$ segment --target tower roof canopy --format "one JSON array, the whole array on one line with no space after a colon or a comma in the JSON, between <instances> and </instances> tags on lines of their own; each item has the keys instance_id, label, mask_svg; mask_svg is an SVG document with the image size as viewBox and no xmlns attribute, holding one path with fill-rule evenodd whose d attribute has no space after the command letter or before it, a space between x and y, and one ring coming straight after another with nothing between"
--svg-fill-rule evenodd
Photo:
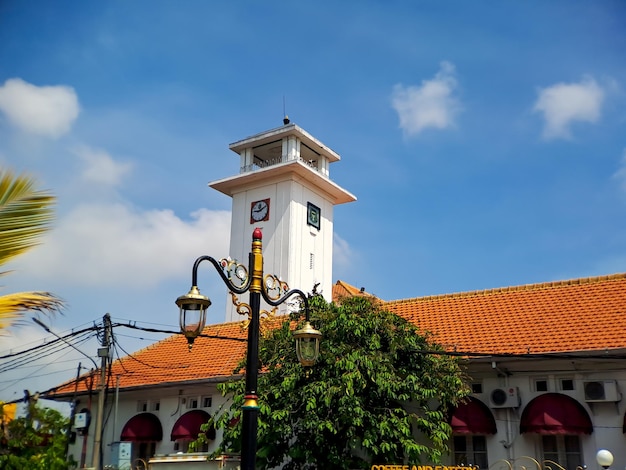
<instances>
[{"instance_id":1,"label":"tower roof canopy","mask_svg":"<svg viewBox=\"0 0 626 470\"><path fill-rule=\"evenodd\" d=\"M315 157L321 155L326 156L330 162L335 162L340 160L340 156L334 151L300 127L295 124L292 123L273 129L265 131L230 144L229 148L238 154L246 148L254 148L256 154L261 153L275 152L276 146L279 156L281 149L281 142L285 137L292 136L299 138L305 147L302 151L302 157Z\"/></svg>"},{"instance_id":2,"label":"tower roof canopy","mask_svg":"<svg viewBox=\"0 0 626 470\"><path fill-rule=\"evenodd\" d=\"M356 197L332 181L329 174L329 164L340 160L339 155L303 129L292 123L288 123L283 126L260 133L230 144L229 148L240 155L240 174L211 182L209 186L231 197L248 189L287 181L304 182L315 191L335 205L355 201Z\"/></svg>"}]
</instances>

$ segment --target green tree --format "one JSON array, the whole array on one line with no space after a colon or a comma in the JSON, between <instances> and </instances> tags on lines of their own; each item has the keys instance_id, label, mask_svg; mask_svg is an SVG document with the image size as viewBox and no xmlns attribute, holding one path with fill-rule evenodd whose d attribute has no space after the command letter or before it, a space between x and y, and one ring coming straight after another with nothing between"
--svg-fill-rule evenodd
<instances>
[{"instance_id":1,"label":"green tree","mask_svg":"<svg viewBox=\"0 0 626 470\"><path fill-rule=\"evenodd\" d=\"M264 371L259 380L259 424L257 462L259 468L271 468L286 462L285 469L368 469L374 464L440 462L442 455L447 452L451 430L446 418L447 412L469 393L465 377L458 359L442 354L443 349L432 341L428 335L398 316L383 310L377 302L361 297L348 298L339 305L326 303L319 295L310 298L312 323L324 334L319 361L311 368L305 369L297 362L292 332L297 316L265 335L260 344L260 365ZM240 418L245 384L243 379L222 384L219 391L232 398L229 407L219 410L208 425L223 429L224 436L218 452L235 452L240 450L241 425L233 425Z\"/></svg>"},{"instance_id":2,"label":"green tree","mask_svg":"<svg viewBox=\"0 0 626 470\"><path fill-rule=\"evenodd\" d=\"M35 183L33 179L24 175L15 176L10 171L0 170L0 267L38 244L39 237L48 230L53 219L52 207L56 199L46 192L35 189ZM63 305L62 301L49 292L19 292L0 296L0 333L29 311L48 313L57 312ZM0 276L8 273L0 272Z\"/></svg>"},{"instance_id":3,"label":"green tree","mask_svg":"<svg viewBox=\"0 0 626 470\"><path fill-rule=\"evenodd\" d=\"M67 470L76 466L74 461L67 461L65 453L69 420L56 410L37 406L35 400L29 400L26 415L9 421L0 427L0 468L4 470Z\"/></svg>"}]
</instances>

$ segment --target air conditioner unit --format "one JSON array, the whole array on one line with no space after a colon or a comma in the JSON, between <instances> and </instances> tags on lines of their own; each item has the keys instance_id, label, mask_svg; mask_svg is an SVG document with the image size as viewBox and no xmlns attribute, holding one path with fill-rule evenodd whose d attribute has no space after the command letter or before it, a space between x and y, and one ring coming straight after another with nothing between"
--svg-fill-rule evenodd
<instances>
[{"instance_id":1,"label":"air conditioner unit","mask_svg":"<svg viewBox=\"0 0 626 470\"><path fill-rule=\"evenodd\" d=\"M599 381L583 381L585 402L617 402L621 400L621 395L618 390L616 381L612 380L603 380Z\"/></svg>"},{"instance_id":2,"label":"air conditioner unit","mask_svg":"<svg viewBox=\"0 0 626 470\"><path fill-rule=\"evenodd\" d=\"M497 388L492 390L489 397L490 401L490 406L493 408L516 408L520 406L520 402L519 389L516 387L509 387L505 388Z\"/></svg>"}]
</instances>

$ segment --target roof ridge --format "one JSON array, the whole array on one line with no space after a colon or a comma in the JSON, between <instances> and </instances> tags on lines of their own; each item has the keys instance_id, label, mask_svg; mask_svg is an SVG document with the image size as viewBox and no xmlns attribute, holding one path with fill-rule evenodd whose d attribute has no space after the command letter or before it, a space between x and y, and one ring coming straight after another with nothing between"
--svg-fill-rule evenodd
<instances>
[{"instance_id":1,"label":"roof ridge","mask_svg":"<svg viewBox=\"0 0 626 470\"><path fill-rule=\"evenodd\" d=\"M338 279L335 285L338 285L343 287L349 290L359 290L359 288L345 281Z\"/></svg>"},{"instance_id":2,"label":"roof ridge","mask_svg":"<svg viewBox=\"0 0 626 470\"><path fill-rule=\"evenodd\" d=\"M360 295L369 297L378 298L376 295L366 291L364 287L357 287L345 281L337 280L333 287L333 301L335 294L335 287L341 287L346 291L348 295L352 296L356 296Z\"/></svg>"},{"instance_id":3,"label":"roof ridge","mask_svg":"<svg viewBox=\"0 0 626 470\"><path fill-rule=\"evenodd\" d=\"M543 289L575 285L589 284L599 282L626 279L626 273L615 273L617 274L604 275L571 279L567 280L553 281L547 282L495 288L462 292L439 294L395 300L384 302L384 304L399 304L420 301L425 301L449 298L457 298L511 292Z\"/></svg>"},{"instance_id":4,"label":"roof ridge","mask_svg":"<svg viewBox=\"0 0 626 470\"><path fill-rule=\"evenodd\" d=\"M241 325L245 320L246 319L242 319L240 320L221 323L217 323L208 325L205 325L203 331L207 329L211 328L215 330L226 329L237 326L237 325L241 326Z\"/></svg>"}]
</instances>

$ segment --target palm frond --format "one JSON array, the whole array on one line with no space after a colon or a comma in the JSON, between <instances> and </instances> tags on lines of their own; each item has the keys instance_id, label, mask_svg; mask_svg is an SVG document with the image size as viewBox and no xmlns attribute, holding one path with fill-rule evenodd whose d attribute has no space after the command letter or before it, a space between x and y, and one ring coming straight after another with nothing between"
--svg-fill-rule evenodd
<instances>
[{"instance_id":1,"label":"palm frond","mask_svg":"<svg viewBox=\"0 0 626 470\"><path fill-rule=\"evenodd\" d=\"M47 292L19 292L0 296L0 332L11 325L24 320L24 315L29 312L35 312L49 314L58 314L64 305L63 301L52 294Z\"/></svg>"},{"instance_id":2,"label":"palm frond","mask_svg":"<svg viewBox=\"0 0 626 470\"><path fill-rule=\"evenodd\" d=\"M4 264L11 259L38 244L39 237L48 230L53 219L52 207L55 201L55 197L45 191L35 190L35 180L25 175L16 176L10 171L3 169L0 173L0 265Z\"/></svg>"}]
</instances>

